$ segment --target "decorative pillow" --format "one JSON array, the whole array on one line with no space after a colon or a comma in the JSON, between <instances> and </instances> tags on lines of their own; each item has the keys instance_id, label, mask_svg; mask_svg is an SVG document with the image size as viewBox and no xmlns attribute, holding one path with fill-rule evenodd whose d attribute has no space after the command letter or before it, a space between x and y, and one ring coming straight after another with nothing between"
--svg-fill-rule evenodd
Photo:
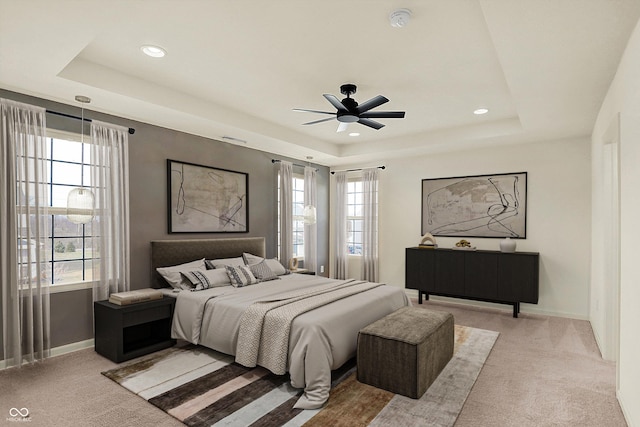
<instances>
[{"instance_id":1,"label":"decorative pillow","mask_svg":"<svg viewBox=\"0 0 640 427\"><path fill-rule=\"evenodd\" d=\"M245 264L243 257L236 257L232 258L216 259L211 260L207 260L207 265L211 265L215 268L223 268L226 266L244 266Z\"/></svg>"},{"instance_id":2,"label":"decorative pillow","mask_svg":"<svg viewBox=\"0 0 640 427\"><path fill-rule=\"evenodd\" d=\"M289 271L281 264L279 260L278 260L274 258L272 259L265 259L265 262L274 273L279 276L282 275L289 274Z\"/></svg>"},{"instance_id":3,"label":"decorative pillow","mask_svg":"<svg viewBox=\"0 0 640 427\"><path fill-rule=\"evenodd\" d=\"M268 281L280 278L276 275L267 264L265 259L259 263L248 266L250 270L256 278L260 281Z\"/></svg>"},{"instance_id":4,"label":"decorative pillow","mask_svg":"<svg viewBox=\"0 0 640 427\"><path fill-rule=\"evenodd\" d=\"M278 276L283 275L288 273L287 269L276 259L268 259L250 254L251 253L243 253L243 257L246 264L250 266L261 263L262 261L266 261L267 266L272 270L272 272Z\"/></svg>"},{"instance_id":5,"label":"decorative pillow","mask_svg":"<svg viewBox=\"0 0 640 427\"><path fill-rule=\"evenodd\" d=\"M156 270L174 289L191 289L192 287L190 282L184 278L181 274L182 271L202 270L206 270L204 259L202 259L174 266L157 268Z\"/></svg>"},{"instance_id":6,"label":"decorative pillow","mask_svg":"<svg viewBox=\"0 0 640 427\"><path fill-rule=\"evenodd\" d=\"M215 287L229 286L231 283L225 269L217 269L215 270L196 270L180 273L192 284L191 291L197 291Z\"/></svg>"},{"instance_id":7,"label":"decorative pillow","mask_svg":"<svg viewBox=\"0 0 640 427\"><path fill-rule=\"evenodd\" d=\"M245 264L250 266L253 265L257 264L263 261L265 258L248 253L243 253L243 257Z\"/></svg>"},{"instance_id":8,"label":"decorative pillow","mask_svg":"<svg viewBox=\"0 0 640 427\"><path fill-rule=\"evenodd\" d=\"M252 285L258 283L258 281L252 273L249 267L243 265L241 266L225 266L226 272L231 282L234 287L242 287Z\"/></svg>"}]
</instances>

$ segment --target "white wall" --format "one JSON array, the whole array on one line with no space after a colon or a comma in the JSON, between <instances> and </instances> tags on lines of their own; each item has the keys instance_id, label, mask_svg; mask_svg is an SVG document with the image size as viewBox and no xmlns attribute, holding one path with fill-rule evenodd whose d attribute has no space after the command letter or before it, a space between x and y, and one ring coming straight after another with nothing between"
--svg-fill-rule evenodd
<instances>
[{"instance_id":1,"label":"white wall","mask_svg":"<svg viewBox=\"0 0 640 427\"><path fill-rule=\"evenodd\" d=\"M640 159L640 78L640 22L632 34L614 79L597 118L592 137L594 159L593 180L595 184L603 182L603 171L596 167L599 162L597 156L602 150L602 144L607 142L607 131L619 116L620 166L620 293L619 318L620 326L618 366L618 397L629 426L640 426L640 374L640 342L637 331L640 324L640 266L637 255L637 248L640 241L640 193L640 170L638 166ZM594 211L593 228L594 247L593 257L594 271L604 270L601 254L597 250L597 240L609 230L609 226L598 213ZM591 285L593 294L607 294L607 284L598 280L595 275ZM594 185L593 204L597 206L607 199L603 189ZM605 329L601 316L592 318L594 329Z\"/></svg>"},{"instance_id":2,"label":"white wall","mask_svg":"<svg viewBox=\"0 0 640 427\"><path fill-rule=\"evenodd\" d=\"M517 241L517 250L540 252L540 297L538 305L522 304L521 312L535 312L584 319L588 319L589 309L591 178L590 141L586 138L573 140L554 141L504 147L495 147L479 150L454 152L401 159L394 159L384 162L386 169L380 173L379 202L380 230L380 281L401 287L405 286L405 248L418 245L421 238L421 180L427 178L449 177L497 173L528 172L527 217L527 239ZM499 239L466 238L480 249L499 250ZM452 247L460 238L440 238L436 239L440 247ZM351 274L357 278L358 263L352 263ZM495 305L510 311L511 306ZM357 167L370 165L352 165Z\"/></svg>"}]
</instances>

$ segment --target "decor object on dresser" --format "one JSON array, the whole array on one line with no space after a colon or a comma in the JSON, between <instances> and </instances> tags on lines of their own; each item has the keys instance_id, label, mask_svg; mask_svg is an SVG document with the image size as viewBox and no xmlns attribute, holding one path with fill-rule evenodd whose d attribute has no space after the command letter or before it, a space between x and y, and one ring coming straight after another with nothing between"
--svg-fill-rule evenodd
<instances>
[{"instance_id":1,"label":"decor object on dresser","mask_svg":"<svg viewBox=\"0 0 640 427\"><path fill-rule=\"evenodd\" d=\"M513 318L518 316L521 302L537 304L539 292L539 254L530 252L503 253L498 251L479 250L475 251L459 251L448 249L436 249L428 252L415 247L406 249L406 267L405 280L406 288L419 290L419 301L421 305L423 294L428 300L429 294L513 305Z\"/></svg>"},{"instance_id":2,"label":"decor object on dresser","mask_svg":"<svg viewBox=\"0 0 640 427\"><path fill-rule=\"evenodd\" d=\"M501 252L510 253L511 253L515 252L516 248L516 241L508 237L501 241L500 242L500 248Z\"/></svg>"},{"instance_id":3,"label":"decor object on dresser","mask_svg":"<svg viewBox=\"0 0 640 427\"><path fill-rule=\"evenodd\" d=\"M361 382L415 399L420 398L435 380L453 356L454 346L454 319L451 313L414 307L404 307L365 327L358 333L357 362L357 379Z\"/></svg>"},{"instance_id":4,"label":"decor object on dresser","mask_svg":"<svg viewBox=\"0 0 640 427\"><path fill-rule=\"evenodd\" d=\"M437 248L438 245L437 245L435 237L429 233L425 233L422 237L421 241L420 242L419 247L424 248Z\"/></svg>"},{"instance_id":5,"label":"decor object on dresser","mask_svg":"<svg viewBox=\"0 0 640 427\"><path fill-rule=\"evenodd\" d=\"M168 193L168 233L223 232L248 232L248 177L247 173L182 162L168 159L167 163Z\"/></svg>"},{"instance_id":6,"label":"decor object on dresser","mask_svg":"<svg viewBox=\"0 0 640 427\"><path fill-rule=\"evenodd\" d=\"M473 250L475 250L475 246L472 247L470 242L464 239L462 239L456 243L454 249Z\"/></svg>"},{"instance_id":7,"label":"decor object on dresser","mask_svg":"<svg viewBox=\"0 0 640 427\"><path fill-rule=\"evenodd\" d=\"M422 235L428 232L436 236L465 237L499 237L526 238L527 172L432 179L422 179Z\"/></svg>"},{"instance_id":8,"label":"decor object on dresser","mask_svg":"<svg viewBox=\"0 0 640 427\"><path fill-rule=\"evenodd\" d=\"M169 297L165 297L160 299L126 305L119 305L106 301L95 301L94 307L95 351L105 357L117 363L121 362L173 346L176 342L171 336L171 325L176 299Z\"/></svg>"}]
</instances>

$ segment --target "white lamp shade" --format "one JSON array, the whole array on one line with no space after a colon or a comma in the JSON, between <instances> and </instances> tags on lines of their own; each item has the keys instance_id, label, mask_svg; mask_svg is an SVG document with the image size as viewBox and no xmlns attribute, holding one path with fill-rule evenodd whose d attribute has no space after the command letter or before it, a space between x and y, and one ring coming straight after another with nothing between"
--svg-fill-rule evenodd
<instances>
[{"instance_id":1,"label":"white lamp shade","mask_svg":"<svg viewBox=\"0 0 640 427\"><path fill-rule=\"evenodd\" d=\"M84 188L76 188L69 192L67 200L67 217L69 221L78 224L84 224L89 222L92 220L94 212L94 195L91 190Z\"/></svg>"},{"instance_id":2,"label":"white lamp shade","mask_svg":"<svg viewBox=\"0 0 640 427\"><path fill-rule=\"evenodd\" d=\"M309 205L308 205L304 207L303 212L304 223L307 224L315 224L316 222L316 210L315 206Z\"/></svg>"}]
</instances>

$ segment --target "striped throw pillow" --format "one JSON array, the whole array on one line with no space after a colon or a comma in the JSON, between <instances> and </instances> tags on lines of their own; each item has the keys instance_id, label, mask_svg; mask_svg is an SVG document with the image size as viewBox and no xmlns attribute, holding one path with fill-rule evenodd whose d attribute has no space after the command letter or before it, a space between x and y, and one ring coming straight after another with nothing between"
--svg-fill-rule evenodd
<instances>
[{"instance_id":1,"label":"striped throw pillow","mask_svg":"<svg viewBox=\"0 0 640 427\"><path fill-rule=\"evenodd\" d=\"M227 286L231 284L228 276L224 270L220 269L216 270L194 270L180 273L191 283L190 291L198 291L215 287Z\"/></svg>"},{"instance_id":2,"label":"striped throw pillow","mask_svg":"<svg viewBox=\"0 0 640 427\"><path fill-rule=\"evenodd\" d=\"M251 271L248 266L225 266L226 271L231 283L235 287L242 287L258 283L258 281Z\"/></svg>"}]
</instances>

